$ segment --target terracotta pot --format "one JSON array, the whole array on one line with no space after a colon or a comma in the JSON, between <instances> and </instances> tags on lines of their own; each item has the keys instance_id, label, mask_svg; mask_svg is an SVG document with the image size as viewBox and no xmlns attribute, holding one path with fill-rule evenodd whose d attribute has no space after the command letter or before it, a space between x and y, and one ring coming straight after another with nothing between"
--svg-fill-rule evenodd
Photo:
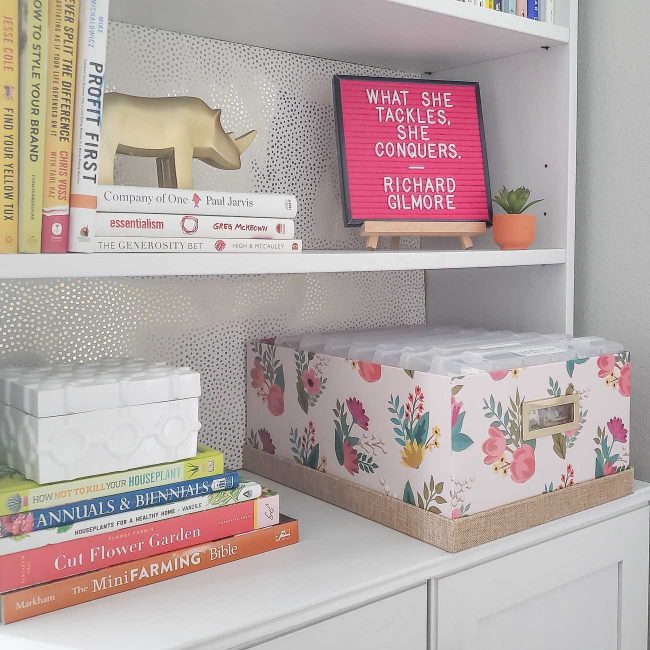
<instances>
[{"instance_id":1,"label":"terracotta pot","mask_svg":"<svg viewBox=\"0 0 650 650\"><path fill-rule=\"evenodd\" d=\"M533 242L535 237L535 223L536 217L532 214L496 214L493 218L493 237L498 246L504 250L515 250L528 249Z\"/></svg>"}]
</instances>

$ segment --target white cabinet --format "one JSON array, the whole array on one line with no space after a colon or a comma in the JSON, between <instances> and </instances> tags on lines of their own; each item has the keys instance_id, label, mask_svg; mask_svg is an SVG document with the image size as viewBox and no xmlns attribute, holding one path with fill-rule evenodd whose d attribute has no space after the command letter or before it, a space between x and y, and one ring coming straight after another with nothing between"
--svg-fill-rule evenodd
<instances>
[{"instance_id":1,"label":"white cabinet","mask_svg":"<svg viewBox=\"0 0 650 650\"><path fill-rule=\"evenodd\" d=\"M357 650L393 650L400 648L411 650L427 650L427 585L423 585L356 609L255 647L258 650L323 650L353 648Z\"/></svg>"},{"instance_id":2,"label":"white cabinet","mask_svg":"<svg viewBox=\"0 0 650 650\"><path fill-rule=\"evenodd\" d=\"M438 650L543 650L554 648L588 648L596 650L647 650L648 565L648 508L643 508L466 570L438 581L432 605L432 617L435 621L432 648Z\"/></svg>"}]
</instances>

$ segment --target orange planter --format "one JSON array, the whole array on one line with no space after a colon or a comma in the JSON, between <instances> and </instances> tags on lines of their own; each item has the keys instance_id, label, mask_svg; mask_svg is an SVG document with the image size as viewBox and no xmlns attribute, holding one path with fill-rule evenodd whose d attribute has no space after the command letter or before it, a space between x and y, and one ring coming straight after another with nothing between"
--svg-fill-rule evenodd
<instances>
[{"instance_id":1,"label":"orange planter","mask_svg":"<svg viewBox=\"0 0 650 650\"><path fill-rule=\"evenodd\" d=\"M495 241L500 248L504 250L513 250L528 249L533 242L535 237L535 223L536 217L532 214L496 214L493 218L493 236Z\"/></svg>"}]
</instances>

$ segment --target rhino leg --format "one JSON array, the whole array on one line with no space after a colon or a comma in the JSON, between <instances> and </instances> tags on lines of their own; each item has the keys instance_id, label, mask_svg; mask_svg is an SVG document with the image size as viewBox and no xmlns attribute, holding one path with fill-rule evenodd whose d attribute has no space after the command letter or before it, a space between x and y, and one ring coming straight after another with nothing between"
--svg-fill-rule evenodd
<instances>
[{"instance_id":1,"label":"rhino leg","mask_svg":"<svg viewBox=\"0 0 650 650\"><path fill-rule=\"evenodd\" d=\"M177 187L180 189L190 189L193 187L192 174L193 147L174 147L174 158L173 162L176 173Z\"/></svg>"},{"instance_id":2,"label":"rhino leg","mask_svg":"<svg viewBox=\"0 0 650 650\"><path fill-rule=\"evenodd\" d=\"M157 166L158 186L161 188L178 188L177 182L174 158L170 156L168 157L160 157L156 159Z\"/></svg>"}]
</instances>

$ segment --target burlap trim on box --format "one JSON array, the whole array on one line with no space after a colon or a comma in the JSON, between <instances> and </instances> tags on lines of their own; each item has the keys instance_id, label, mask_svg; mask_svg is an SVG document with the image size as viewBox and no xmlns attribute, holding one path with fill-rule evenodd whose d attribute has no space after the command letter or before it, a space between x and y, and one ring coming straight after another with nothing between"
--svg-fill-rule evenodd
<instances>
[{"instance_id":1,"label":"burlap trim on box","mask_svg":"<svg viewBox=\"0 0 650 650\"><path fill-rule=\"evenodd\" d=\"M614 500L633 493L634 474L632 468L614 475L580 483L572 487L525 499L455 520L431 513L396 499L360 486L352 482L325 474L271 454L246 446L244 450L244 468L248 470L355 513L449 552L458 552Z\"/></svg>"}]
</instances>

